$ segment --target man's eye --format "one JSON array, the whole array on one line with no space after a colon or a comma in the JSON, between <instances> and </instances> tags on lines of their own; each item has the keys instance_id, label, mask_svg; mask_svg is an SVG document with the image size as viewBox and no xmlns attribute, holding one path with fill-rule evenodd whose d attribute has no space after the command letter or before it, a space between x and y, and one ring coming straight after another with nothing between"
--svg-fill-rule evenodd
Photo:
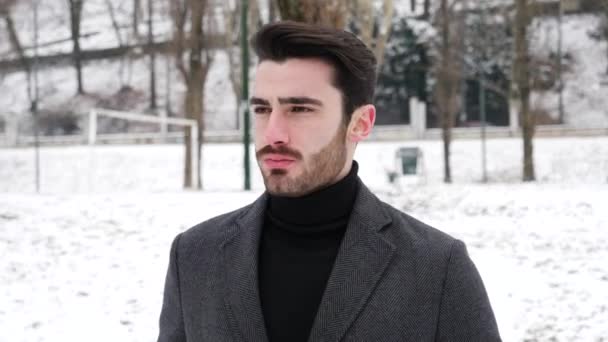
<instances>
[{"instance_id":1,"label":"man's eye","mask_svg":"<svg viewBox=\"0 0 608 342\"><path fill-rule=\"evenodd\" d=\"M265 107L254 107L253 110L254 113L257 114L267 114L271 112L271 108Z\"/></svg>"},{"instance_id":2,"label":"man's eye","mask_svg":"<svg viewBox=\"0 0 608 342\"><path fill-rule=\"evenodd\" d=\"M291 108L291 111L294 112L299 113L310 112L314 111L310 108L301 106L295 106Z\"/></svg>"}]
</instances>

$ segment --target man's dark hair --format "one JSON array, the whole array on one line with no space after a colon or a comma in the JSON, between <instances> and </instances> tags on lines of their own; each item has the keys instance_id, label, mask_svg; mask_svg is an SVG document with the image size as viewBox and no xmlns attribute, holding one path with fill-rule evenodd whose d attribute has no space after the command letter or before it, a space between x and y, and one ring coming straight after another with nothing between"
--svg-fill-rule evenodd
<instances>
[{"instance_id":1,"label":"man's dark hair","mask_svg":"<svg viewBox=\"0 0 608 342\"><path fill-rule=\"evenodd\" d=\"M329 63L334 69L334 86L341 91L345 122L347 125L355 109L363 105L372 103L373 99L376 81L376 59L372 51L352 33L346 31L303 23L290 21L283 21L265 25L251 38L251 43L260 62L267 60L282 62L289 58L319 58Z\"/></svg>"}]
</instances>

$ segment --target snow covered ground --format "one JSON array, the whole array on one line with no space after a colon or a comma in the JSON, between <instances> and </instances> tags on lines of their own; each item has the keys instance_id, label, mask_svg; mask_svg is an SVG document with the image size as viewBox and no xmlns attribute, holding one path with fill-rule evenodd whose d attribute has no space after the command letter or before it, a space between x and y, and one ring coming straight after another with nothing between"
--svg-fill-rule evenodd
<instances>
[{"instance_id":1,"label":"snow covered ground","mask_svg":"<svg viewBox=\"0 0 608 342\"><path fill-rule=\"evenodd\" d=\"M203 220L250 203L261 193L263 186L256 171L251 192L242 192L242 151L239 145L208 145L205 149L204 192L180 191L182 146L117 146L44 148L41 152L41 194L34 194L32 149L0 149L0 341L149 341L155 339L170 242L176 234ZM535 145L538 183L520 184L521 141L513 138L488 141L488 165L490 184L481 184L479 141L459 140L453 143L453 185L441 184L441 145L439 141L414 141L399 143L363 143L356 156L360 163L360 176L382 199L420 219L465 241L485 281L505 341L600 341L608 339L608 181L608 138L565 138L561 139L537 139ZM423 148L426 168L426 184L413 185L397 191L386 183L385 171L397 146L415 146Z\"/></svg>"}]
</instances>

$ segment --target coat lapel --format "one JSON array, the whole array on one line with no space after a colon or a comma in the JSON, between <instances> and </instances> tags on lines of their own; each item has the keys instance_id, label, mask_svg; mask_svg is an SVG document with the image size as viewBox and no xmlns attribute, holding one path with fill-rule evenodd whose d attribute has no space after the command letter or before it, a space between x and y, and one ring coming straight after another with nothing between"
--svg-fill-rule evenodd
<instances>
[{"instance_id":1,"label":"coat lapel","mask_svg":"<svg viewBox=\"0 0 608 342\"><path fill-rule=\"evenodd\" d=\"M247 212L237 219L236 224L229 230L227 240L219 247L223 250L225 273L225 282L224 286L226 306L234 329L237 333L235 337L244 341L267 341L258 287L258 250L267 198L265 193L253 203Z\"/></svg>"},{"instance_id":2,"label":"coat lapel","mask_svg":"<svg viewBox=\"0 0 608 342\"><path fill-rule=\"evenodd\" d=\"M373 290L393 256L395 247L381 236L379 230L390 223L391 219L384 211L376 197L359 180L359 190L347 228L331 274L329 279L308 340L313 341L340 341L366 303Z\"/></svg>"}]
</instances>

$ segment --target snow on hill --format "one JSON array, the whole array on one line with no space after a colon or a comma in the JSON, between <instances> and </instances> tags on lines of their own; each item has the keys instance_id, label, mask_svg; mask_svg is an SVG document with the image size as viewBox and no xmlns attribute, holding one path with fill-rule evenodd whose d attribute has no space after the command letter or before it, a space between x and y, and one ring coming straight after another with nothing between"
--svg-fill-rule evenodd
<instances>
[{"instance_id":1,"label":"snow on hill","mask_svg":"<svg viewBox=\"0 0 608 342\"><path fill-rule=\"evenodd\" d=\"M564 50L573 57L571 70L567 70L565 76L565 107L567 123L577 127L608 127L608 77L605 73L608 63L608 42L592 40L588 34L595 30L599 20L595 15L570 15L564 19ZM130 61L109 60L86 63L84 70L86 91L96 98L107 98L118 93L122 85L129 85L144 94L135 110L144 111L148 104L148 86L147 59L141 58ZM228 78L227 56L219 50L206 87L205 107L207 128L221 130L236 127L236 102ZM83 49L115 47L118 43L104 0L88 0L84 7L83 26L82 33L95 33L81 40ZM57 108L73 102L72 97L76 93L75 72L71 67L63 66L40 71L41 107ZM11 116L23 116L29 109L26 75L21 72L0 76L0 115ZM40 43L69 38L67 10L65 1L42 1L40 7L41 28ZM183 81L174 69L167 79L165 58L160 57L157 63L159 103L162 109L166 99L166 79L171 84L170 95L173 111L181 113L184 90ZM557 50L556 21L550 18L537 19L531 27L534 37L532 47L538 53L548 54ZM31 9L27 2L19 2L16 9L19 34L25 46L31 46L32 40ZM130 8L126 8L125 2L113 1L117 20L123 27L121 36L124 42L133 41L129 34ZM557 95L554 91L533 96L533 103L549 111L553 117L557 117ZM166 36L170 29L169 23L161 14L167 11L161 7L157 10L156 31L158 37ZM71 41L40 48L40 54L48 54L71 51ZM0 41L0 52L6 52L10 50L6 36L1 36ZM408 15L409 1L398 4L399 12ZM141 32L146 33L145 22L142 22ZM6 34L0 30L0 35ZM2 58L9 56L5 53Z\"/></svg>"},{"instance_id":2,"label":"snow on hill","mask_svg":"<svg viewBox=\"0 0 608 342\"><path fill-rule=\"evenodd\" d=\"M40 46L38 50L40 55L49 55L61 53L68 53L72 51L69 10L68 1L38 1L38 21L39 33L38 42ZM81 26L81 36L80 42L82 50L91 49L99 49L115 47L119 45L106 0L85 0L83 8ZM34 20L33 1L18 1L13 10L13 16L20 41L24 47L28 48L34 47ZM136 42L132 32L132 2L109 0L113 8L116 22L120 28L121 40L123 44ZM166 38L167 34L171 32L170 22L167 15L168 12L168 2L155 1L154 32L156 38ZM3 25L0 34L0 52L12 51L6 30ZM147 32L147 16L140 18L139 33L145 39ZM2 54L2 58L18 58L14 52L10 54ZM33 57L34 49L26 49L26 54ZM144 16L147 6L142 6Z\"/></svg>"},{"instance_id":3,"label":"snow on hill","mask_svg":"<svg viewBox=\"0 0 608 342\"><path fill-rule=\"evenodd\" d=\"M39 73L40 95L40 108L64 109L74 105L78 114L84 114L88 111L82 109L92 107L99 103L99 99L107 99L118 94L122 86L129 86L144 94L137 106L130 110L143 111L149 107L149 85L148 58L123 58L89 62L85 62L83 67L85 96L75 98L76 84L75 69L70 66L58 66L41 69ZM228 78L228 64L225 52L217 49L215 61L212 66L205 89L206 127L211 130L224 130L236 128L236 100ZM66 1L41 1L39 9L40 33L39 44L64 40L62 43L40 47L39 52L40 56L72 52L72 42L65 38L70 38L68 9ZM118 41L107 9L106 0L87 0L83 8L82 27L81 50L118 47ZM0 116L21 117L28 113L30 107L27 86L27 76L23 71L0 75ZM157 57L157 90L159 107L164 109L169 89L172 112L181 113L185 91L182 77L175 68L172 60L167 61L164 55ZM22 45L28 47L33 45L33 19L31 5L27 2L19 2L15 7L14 16ZM115 10L116 19L121 28L122 44L135 43L135 39L132 35L129 3L122 1L111 1ZM166 39L171 29L166 2L158 2L156 10L155 29L155 41ZM0 52L3 59L16 58L14 54L8 53L11 49L4 27L0 27ZM144 37L147 31L146 22L142 20L139 30ZM33 49L28 49L26 54L33 57Z\"/></svg>"},{"instance_id":4,"label":"snow on hill","mask_svg":"<svg viewBox=\"0 0 608 342\"><path fill-rule=\"evenodd\" d=\"M608 66L608 41L604 40L600 41L591 38L592 33L597 31L600 21L598 16L587 14L565 16L563 22L563 54L571 56L571 69L564 72L564 107L566 122L570 125L577 127L608 127ZM535 21L531 26L533 30L533 37L531 45L534 54L546 56L557 53L558 28L556 19L542 18ZM556 119L558 115L558 93L554 91L540 93L535 93L532 99L532 103L545 109Z\"/></svg>"}]
</instances>

